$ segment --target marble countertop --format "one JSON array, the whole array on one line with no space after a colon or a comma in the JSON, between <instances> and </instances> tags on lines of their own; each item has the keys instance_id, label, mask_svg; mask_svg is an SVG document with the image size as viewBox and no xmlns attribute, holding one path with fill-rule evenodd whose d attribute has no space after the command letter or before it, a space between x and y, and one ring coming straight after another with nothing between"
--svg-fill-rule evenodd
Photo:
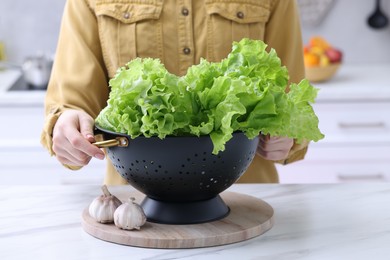
<instances>
[{"instance_id":1,"label":"marble countertop","mask_svg":"<svg viewBox=\"0 0 390 260\"><path fill-rule=\"evenodd\" d=\"M235 184L228 190L247 194L260 198L270 204L275 209L275 223L272 229L260 236L242 242L222 246L192 249L151 249L125 246L107 242L97 239L84 232L81 225L81 213L100 192L100 187L91 185L67 186L2 186L0 190L0 259L67 259L154 259L279 259L298 260L311 259L355 259L388 259L390 252L390 186L386 184L326 184L304 185L254 184ZM130 185L110 187L110 191L114 194L122 189L131 189Z\"/></svg>"}]
</instances>

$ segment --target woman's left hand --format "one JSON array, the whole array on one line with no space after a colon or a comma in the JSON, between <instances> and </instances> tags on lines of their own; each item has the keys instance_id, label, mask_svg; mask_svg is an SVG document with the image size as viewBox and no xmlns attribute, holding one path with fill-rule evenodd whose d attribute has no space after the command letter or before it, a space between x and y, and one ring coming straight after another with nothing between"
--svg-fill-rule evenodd
<instances>
[{"instance_id":1,"label":"woman's left hand","mask_svg":"<svg viewBox=\"0 0 390 260\"><path fill-rule=\"evenodd\" d=\"M257 154L259 155L265 159L274 161L286 159L289 153L289 152L293 145L294 141L292 138L284 137L271 137L268 135L260 135L259 138L259 143L257 149Z\"/></svg>"}]
</instances>

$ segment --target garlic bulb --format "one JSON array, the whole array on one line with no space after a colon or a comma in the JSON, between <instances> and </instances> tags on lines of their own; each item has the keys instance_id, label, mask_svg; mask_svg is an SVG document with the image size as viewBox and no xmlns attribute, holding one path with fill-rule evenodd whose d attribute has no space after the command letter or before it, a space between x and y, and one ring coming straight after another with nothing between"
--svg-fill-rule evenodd
<instances>
[{"instance_id":1,"label":"garlic bulb","mask_svg":"<svg viewBox=\"0 0 390 260\"><path fill-rule=\"evenodd\" d=\"M145 224L146 220L146 217L142 207L134 202L135 198L131 197L128 202L126 202L121 205L115 210L114 215L114 222L117 227L122 229L131 230L135 229L139 230L141 226Z\"/></svg>"},{"instance_id":2,"label":"garlic bulb","mask_svg":"<svg viewBox=\"0 0 390 260\"><path fill-rule=\"evenodd\" d=\"M104 223L112 223L114 220L113 216L115 211L122 203L119 199L110 193L106 185L102 186L103 195L102 195L98 197L93 200L89 207L89 212L90 216L94 218L97 222Z\"/></svg>"}]
</instances>

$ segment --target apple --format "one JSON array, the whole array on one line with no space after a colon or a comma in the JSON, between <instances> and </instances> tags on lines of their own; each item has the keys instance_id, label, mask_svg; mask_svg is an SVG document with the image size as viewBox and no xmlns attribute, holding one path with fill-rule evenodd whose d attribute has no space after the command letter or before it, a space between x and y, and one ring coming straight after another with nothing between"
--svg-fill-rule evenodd
<instances>
[{"instance_id":1,"label":"apple","mask_svg":"<svg viewBox=\"0 0 390 260\"><path fill-rule=\"evenodd\" d=\"M326 50L325 51L325 55L330 59L328 60L332 63L337 63L341 62L343 54L342 53L340 50L334 48L330 48Z\"/></svg>"}]
</instances>

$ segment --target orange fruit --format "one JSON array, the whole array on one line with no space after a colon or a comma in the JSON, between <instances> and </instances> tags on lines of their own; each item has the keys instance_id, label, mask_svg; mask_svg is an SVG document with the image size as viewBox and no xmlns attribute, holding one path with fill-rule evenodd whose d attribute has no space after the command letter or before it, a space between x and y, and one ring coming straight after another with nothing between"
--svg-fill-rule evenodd
<instances>
[{"instance_id":1,"label":"orange fruit","mask_svg":"<svg viewBox=\"0 0 390 260\"><path fill-rule=\"evenodd\" d=\"M309 41L309 45L312 47L318 47L324 50L326 50L332 47L323 37L319 36L312 36Z\"/></svg>"},{"instance_id":2,"label":"orange fruit","mask_svg":"<svg viewBox=\"0 0 390 260\"><path fill-rule=\"evenodd\" d=\"M305 54L310 52L311 47L309 46L304 46L303 49L303 51Z\"/></svg>"},{"instance_id":3,"label":"orange fruit","mask_svg":"<svg viewBox=\"0 0 390 260\"><path fill-rule=\"evenodd\" d=\"M311 53L305 53L304 56L304 63L306 67L311 67L318 66L320 62L320 59L318 55Z\"/></svg>"}]
</instances>

